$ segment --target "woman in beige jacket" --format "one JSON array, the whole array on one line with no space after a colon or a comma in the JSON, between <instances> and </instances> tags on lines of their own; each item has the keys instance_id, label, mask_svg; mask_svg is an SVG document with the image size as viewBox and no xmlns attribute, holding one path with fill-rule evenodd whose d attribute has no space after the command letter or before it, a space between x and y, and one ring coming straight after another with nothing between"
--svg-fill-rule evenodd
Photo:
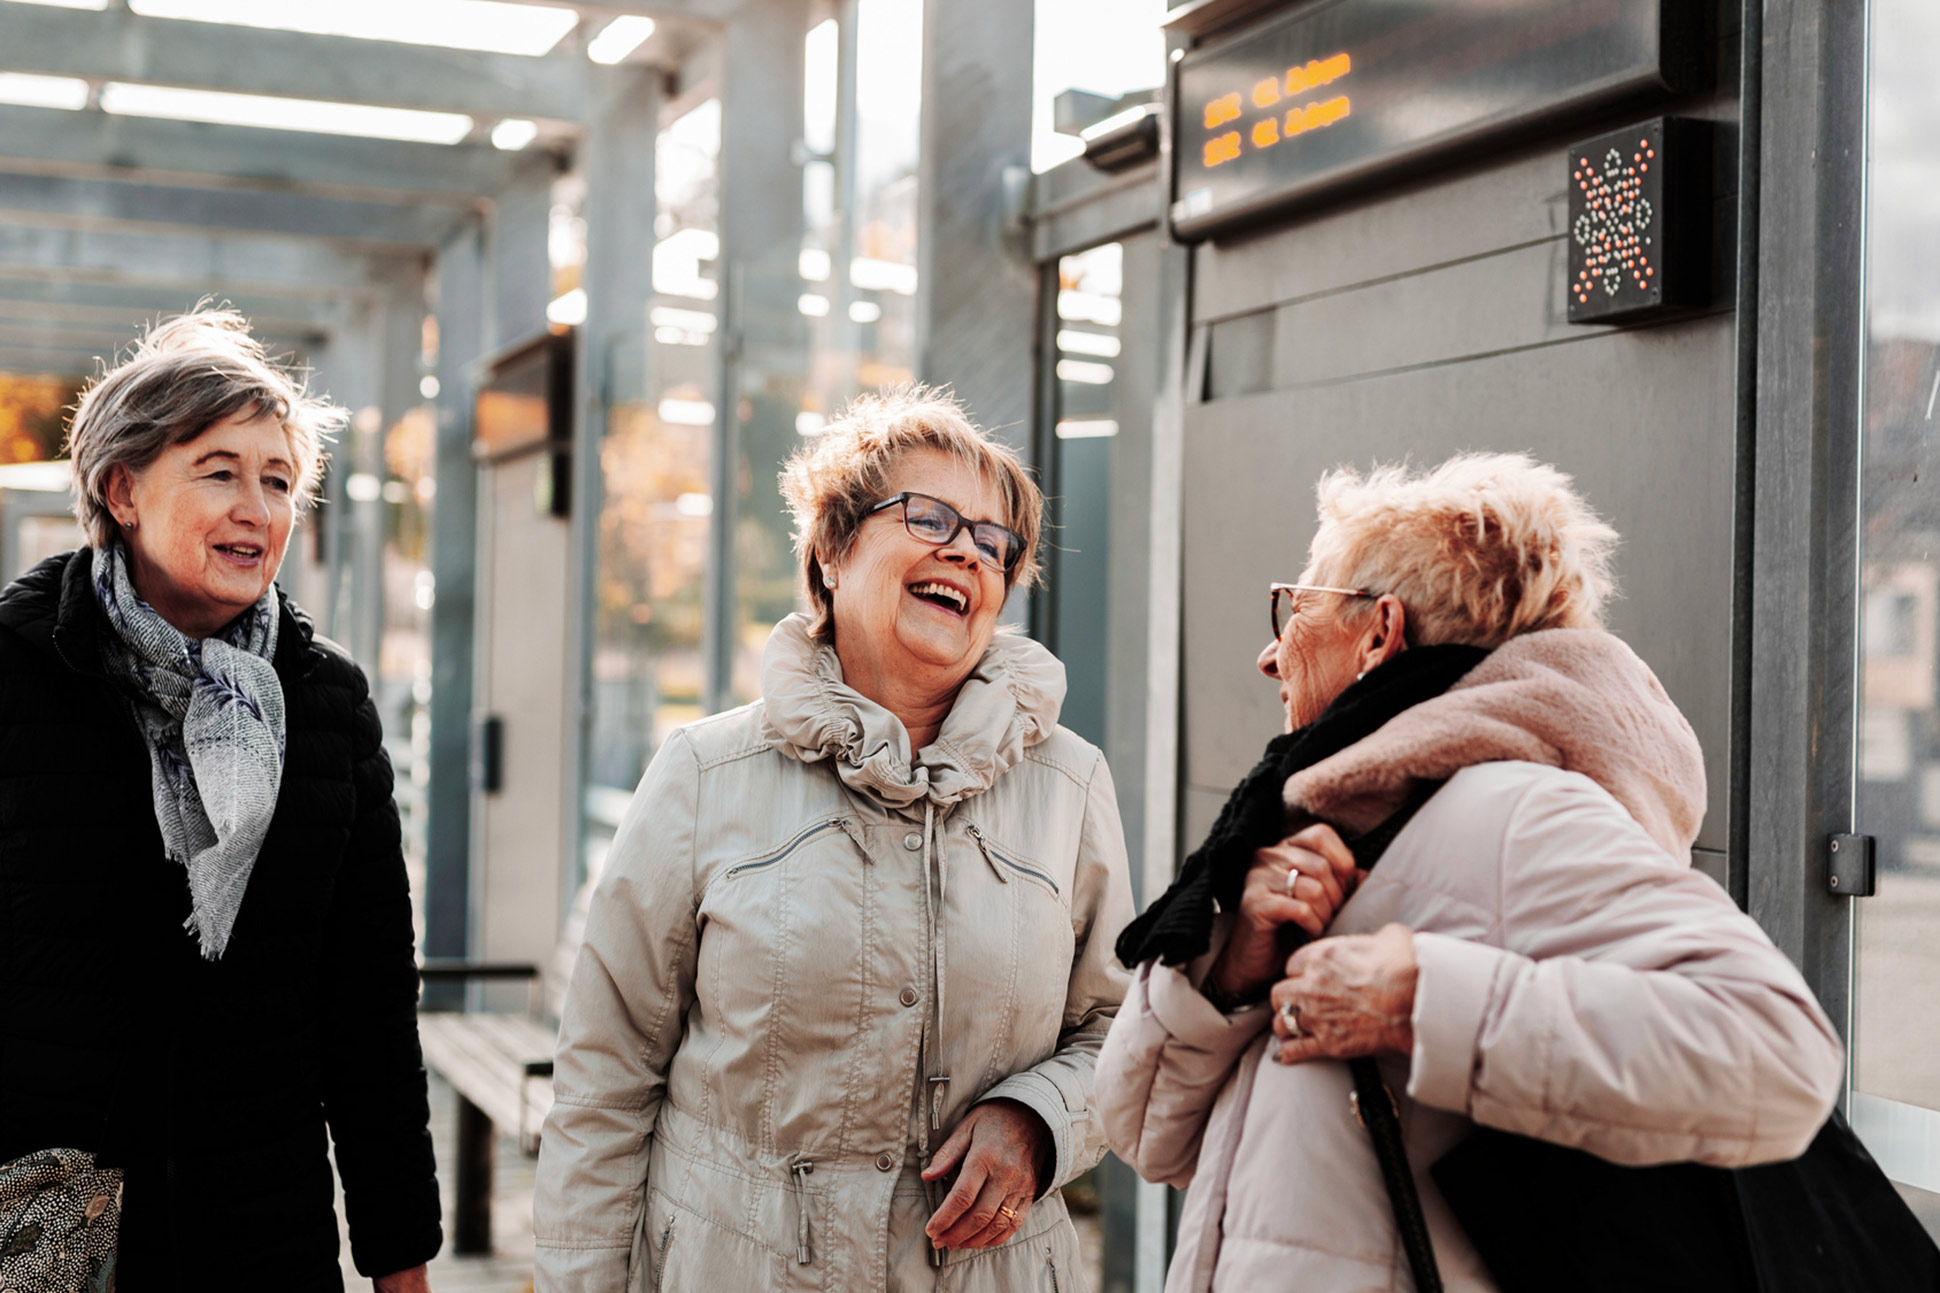
<instances>
[{"instance_id":1,"label":"woman in beige jacket","mask_svg":"<svg viewBox=\"0 0 1940 1293\"><path fill-rule=\"evenodd\" d=\"M1111 948L1132 909L1113 784L1098 750L1057 725L1064 669L1041 645L995 627L1008 590L1032 578L1042 498L1013 455L972 428L953 403L920 390L864 400L805 447L784 473L812 611L783 621L767 644L761 702L681 728L656 755L604 863L566 1003L535 1194L539 1290L1073 1290L1083 1287L1075 1234L1056 1189L1100 1158L1104 1140L1091 1097L1095 1057L1128 981Z\"/></svg>"},{"instance_id":2,"label":"woman in beige jacket","mask_svg":"<svg viewBox=\"0 0 1940 1293\"><path fill-rule=\"evenodd\" d=\"M1120 952L1140 969L1099 1061L1099 1098L1111 1146L1148 1179L1190 1188L1167 1288L1401 1293L1414 1287L1369 1136L1356 1115L1346 1059L1375 1055L1391 1094L1445 1287L1475 1293L1495 1287L1427 1170L1479 1124L1580 1148L1622 1164L1691 1161L1734 1167L1799 1155L1828 1115L1842 1074L1841 1044L1797 972L1718 886L1688 865L1706 795L1695 736L1645 664L1599 625L1615 538L1556 472L1522 457L1466 456L1416 477L1398 469L1328 475L1319 486L1321 523L1300 584L1273 586L1274 636L1258 666L1278 683L1287 725L1173 890L1127 931ZM1342 841L1371 831L1440 784L1365 873ZM1251 804L1286 842L1262 850L1231 844ZM1284 924L1318 937L1287 957L1279 941Z\"/></svg>"}]
</instances>

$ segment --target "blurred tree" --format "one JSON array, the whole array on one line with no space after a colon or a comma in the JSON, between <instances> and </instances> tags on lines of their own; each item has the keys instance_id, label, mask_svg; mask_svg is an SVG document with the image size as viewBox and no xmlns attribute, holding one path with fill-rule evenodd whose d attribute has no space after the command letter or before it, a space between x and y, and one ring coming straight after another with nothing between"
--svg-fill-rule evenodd
<instances>
[{"instance_id":1,"label":"blurred tree","mask_svg":"<svg viewBox=\"0 0 1940 1293\"><path fill-rule=\"evenodd\" d=\"M0 464L50 460L59 455L66 409L78 398L79 382L73 379L44 376L24 376L0 373Z\"/></svg>"}]
</instances>

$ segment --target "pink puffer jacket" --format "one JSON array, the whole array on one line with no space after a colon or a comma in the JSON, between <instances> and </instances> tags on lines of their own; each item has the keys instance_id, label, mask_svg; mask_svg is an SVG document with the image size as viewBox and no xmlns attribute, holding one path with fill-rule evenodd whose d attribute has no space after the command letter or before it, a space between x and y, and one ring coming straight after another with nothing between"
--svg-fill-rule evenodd
<instances>
[{"instance_id":1,"label":"pink puffer jacket","mask_svg":"<svg viewBox=\"0 0 1940 1293\"><path fill-rule=\"evenodd\" d=\"M1687 865L1705 797L1696 740L1647 667L1611 635L1571 629L1516 638L1453 689L1288 782L1293 820L1320 815L1352 834L1382 821L1416 776L1449 782L1403 830L1329 931L1366 934L1396 920L1414 929L1419 970L1413 1055L1383 1061L1447 1288L1472 1292L1495 1288L1427 1172L1476 1122L1577 1147L1628 1165L1693 1160L1730 1167L1797 1156L1830 1112L1844 1069L1840 1041L1797 971L1715 883ZM1413 1288L1367 1133L1350 1110L1347 1065L1329 1061L1286 1067L1267 1059L1270 1017L1262 1008L1225 1017L1195 988L1212 954L1184 968L1144 965L1108 1037L1097 1069L1097 1095L1111 1147L1148 1179L1190 1187L1167 1293L1221 1289L1402 1293Z\"/></svg>"}]
</instances>

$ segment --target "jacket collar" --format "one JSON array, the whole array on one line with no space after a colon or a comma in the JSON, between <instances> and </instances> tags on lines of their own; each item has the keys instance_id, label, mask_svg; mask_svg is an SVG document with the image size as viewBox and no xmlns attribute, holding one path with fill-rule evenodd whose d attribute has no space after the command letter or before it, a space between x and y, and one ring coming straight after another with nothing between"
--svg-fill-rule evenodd
<instances>
[{"instance_id":1,"label":"jacket collar","mask_svg":"<svg viewBox=\"0 0 1940 1293\"><path fill-rule=\"evenodd\" d=\"M0 625L12 629L31 645L54 655L76 671L90 677L105 678L100 652L101 634L111 631L92 593L91 550L81 549L45 559L0 593ZM313 622L279 589L280 622L274 665L280 675L290 678L304 677L324 659L324 653L316 646Z\"/></svg>"},{"instance_id":2,"label":"jacket collar","mask_svg":"<svg viewBox=\"0 0 1940 1293\"><path fill-rule=\"evenodd\" d=\"M942 808L981 793L1054 730L1066 689L1065 668L1046 648L1019 633L1000 631L962 686L934 742L912 755L907 729L890 711L846 685L834 647L811 638L806 617L798 613L785 618L771 634L763 659L763 733L771 746L807 764L828 759L845 785L897 809L911 807L927 799Z\"/></svg>"},{"instance_id":3,"label":"jacket collar","mask_svg":"<svg viewBox=\"0 0 1940 1293\"><path fill-rule=\"evenodd\" d=\"M1620 638L1598 629L1555 629L1513 637L1442 695L1416 705L1352 746L1289 778L1284 791L1288 808L1363 834L1393 814L1419 782L1443 781L1474 763L1523 760L1581 773L1607 790L1672 857L1686 857L1696 839L1707 803L1703 756L1695 734L1648 666Z\"/></svg>"}]
</instances>

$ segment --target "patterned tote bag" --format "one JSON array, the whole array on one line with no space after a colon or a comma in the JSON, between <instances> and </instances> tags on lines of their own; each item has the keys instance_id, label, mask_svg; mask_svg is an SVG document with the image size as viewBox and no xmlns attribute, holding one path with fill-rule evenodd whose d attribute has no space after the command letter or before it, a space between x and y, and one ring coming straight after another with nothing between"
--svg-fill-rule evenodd
<instances>
[{"instance_id":1,"label":"patterned tote bag","mask_svg":"<svg viewBox=\"0 0 1940 1293\"><path fill-rule=\"evenodd\" d=\"M68 1148L33 1153L0 1165L0 1293L113 1293L122 1191L122 1170L97 1168L92 1154Z\"/></svg>"}]
</instances>

